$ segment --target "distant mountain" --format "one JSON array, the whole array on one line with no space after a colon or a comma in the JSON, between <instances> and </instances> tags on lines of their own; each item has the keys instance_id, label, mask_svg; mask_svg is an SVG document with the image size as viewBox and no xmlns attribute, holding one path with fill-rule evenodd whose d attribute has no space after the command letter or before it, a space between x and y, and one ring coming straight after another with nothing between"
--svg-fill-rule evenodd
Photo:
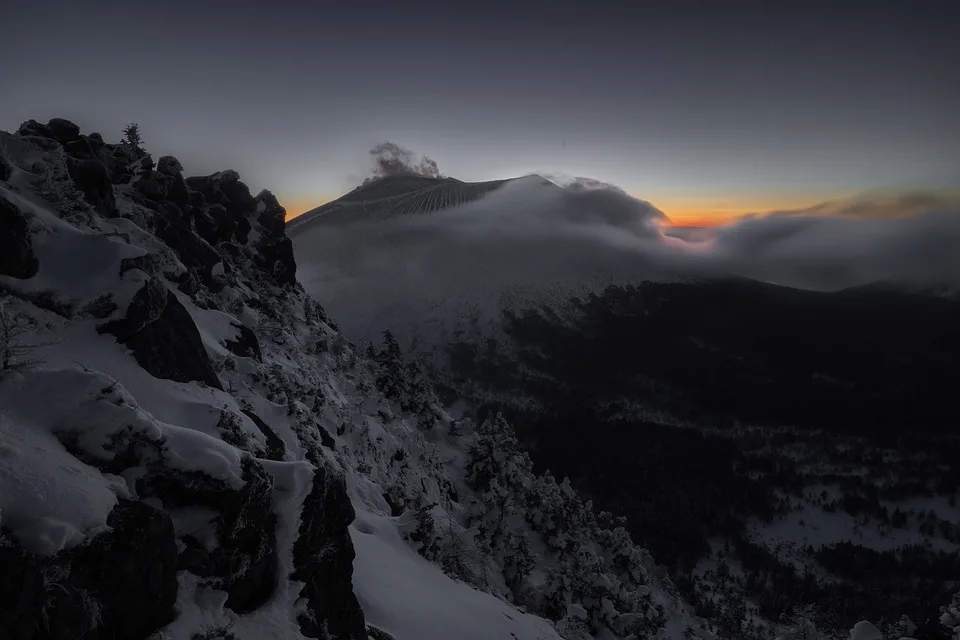
<instances>
[{"instance_id":1,"label":"distant mountain","mask_svg":"<svg viewBox=\"0 0 960 640\"><path fill-rule=\"evenodd\" d=\"M531 175L518 178L480 182L465 182L451 177L435 178L402 175L384 177L359 186L342 197L307 212L287 223L288 233L295 235L302 233L316 224L334 224L381 221L395 216L424 214L456 206L477 200L508 183L519 181L534 182L547 186L556 186L551 182L538 175Z\"/></svg>"}]
</instances>

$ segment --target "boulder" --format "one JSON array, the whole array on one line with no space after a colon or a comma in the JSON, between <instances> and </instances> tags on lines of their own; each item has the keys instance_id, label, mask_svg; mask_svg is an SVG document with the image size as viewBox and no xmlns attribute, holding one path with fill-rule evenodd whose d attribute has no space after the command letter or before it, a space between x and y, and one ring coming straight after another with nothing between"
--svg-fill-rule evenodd
<instances>
[{"instance_id":1,"label":"boulder","mask_svg":"<svg viewBox=\"0 0 960 640\"><path fill-rule=\"evenodd\" d=\"M296 271L297 267L292 242L288 237L284 236L278 239L270 238L261 239L257 246L258 254L257 263L274 281L281 285L290 285L296 283Z\"/></svg>"},{"instance_id":2,"label":"boulder","mask_svg":"<svg viewBox=\"0 0 960 640\"><path fill-rule=\"evenodd\" d=\"M55 136L49 126L40 123L31 119L21 124L17 131L17 135L21 137L35 137L56 140Z\"/></svg>"},{"instance_id":3,"label":"boulder","mask_svg":"<svg viewBox=\"0 0 960 640\"><path fill-rule=\"evenodd\" d=\"M154 219L154 234L175 252L182 263L187 267L197 271L204 283L212 283L212 268L222 259L217 250L193 231L181 209L171 202L164 202L154 206L158 214Z\"/></svg>"},{"instance_id":4,"label":"boulder","mask_svg":"<svg viewBox=\"0 0 960 640\"><path fill-rule=\"evenodd\" d=\"M272 192L267 190L263 190L256 196L255 200L259 214L257 219L260 224L266 231L267 235L277 238L284 236L285 232L285 226L286 212Z\"/></svg>"},{"instance_id":5,"label":"boulder","mask_svg":"<svg viewBox=\"0 0 960 640\"><path fill-rule=\"evenodd\" d=\"M94 147L87 138L81 136L80 138L71 141L64 144L64 149L68 156L80 159L91 159L96 157L96 152Z\"/></svg>"},{"instance_id":6,"label":"boulder","mask_svg":"<svg viewBox=\"0 0 960 640\"><path fill-rule=\"evenodd\" d=\"M272 509L273 479L256 459L249 457L243 461L243 487L239 490L232 489L220 481L200 473L164 470L149 475L138 482L138 491L143 495L159 497L166 505L182 507L203 506L218 512L217 525L217 546L210 551L190 538L183 539L186 546L179 558L178 568L216 581L217 587L229 594L225 605L239 613L247 613L263 605L273 593L277 585L276 516Z\"/></svg>"},{"instance_id":7,"label":"boulder","mask_svg":"<svg viewBox=\"0 0 960 640\"><path fill-rule=\"evenodd\" d=\"M0 547L0 635L5 640L74 640L78 638L143 638L173 620L177 591L177 549L173 522L168 514L140 502L120 499L106 520L110 530L95 536L86 544L65 550L50 559L30 554L12 544Z\"/></svg>"},{"instance_id":8,"label":"boulder","mask_svg":"<svg viewBox=\"0 0 960 640\"><path fill-rule=\"evenodd\" d=\"M364 618L352 586L353 561L356 554L347 528L355 516L342 474L324 462L320 456L312 456L316 465L311 492L304 501L298 538L294 546L294 571L291 577L304 583L301 595L306 601L306 612L298 617L302 634L311 637L336 637L345 640L363 640L367 638Z\"/></svg>"},{"instance_id":9,"label":"boulder","mask_svg":"<svg viewBox=\"0 0 960 640\"><path fill-rule=\"evenodd\" d=\"M111 531L96 536L90 543L61 554L55 561L68 575L61 589L51 590L47 631L35 637L63 640L87 637L112 638L142 638L173 620L178 586L176 575L177 549L173 523L169 514L139 502L121 499L107 518Z\"/></svg>"},{"instance_id":10,"label":"boulder","mask_svg":"<svg viewBox=\"0 0 960 640\"><path fill-rule=\"evenodd\" d=\"M48 121L47 126L54 139L64 145L80 138L80 130L78 126L72 122L68 120L60 118L54 118Z\"/></svg>"},{"instance_id":11,"label":"boulder","mask_svg":"<svg viewBox=\"0 0 960 640\"><path fill-rule=\"evenodd\" d=\"M36 275L39 269L39 262L34 253L32 246L32 240L28 220L18 207L0 195L0 274L20 279L27 279Z\"/></svg>"},{"instance_id":12,"label":"boulder","mask_svg":"<svg viewBox=\"0 0 960 640\"><path fill-rule=\"evenodd\" d=\"M166 177L151 169L141 171L138 179L133 183L133 187L140 193L149 199L159 202L166 199L168 187Z\"/></svg>"},{"instance_id":13,"label":"boulder","mask_svg":"<svg viewBox=\"0 0 960 640\"><path fill-rule=\"evenodd\" d=\"M248 357L256 359L258 362L262 362L262 356L258 340L256 334L250 329L244 325L236 323L230 324L239 331L234 339L225 341L224 346L232 353L241 357Z\"/></svg>"},{"instance_id":14,"label":"boulder","mask_svg":"<svg viewBox=\"0 0 960 640\"><path fill-rule=\"evenodd\" d=\"M105 216L114 216L116 212L116 202L110 177L106 167L103 163L95 159L80 159L68 155L65 160L68 172L75 185L84 194L84 199L100 213Z\"/></svg>"},{"instance_id":15,"label":"boulder","mask_svg":"<svg viewBox=\"0 0 960 640\"><path fill-rule=\"evenodd\" d=\"M159 158L157 165L157 171L162 174L168 176L176 176L182 174L183 168L180 162L174 156L163 156Z\"/></svg>"},{"instance_id":16,"label":"boulder","mask_svg":"<svg viewBox=\"0 0 960 640\"><path fill-rule=\"evenodd\" d=\"M285 446L284 442L269 425L268 425L254 412L249 410L243 409L244 414L250 418L264 436L267 442L267 450L265 454L266 459L280 461L284 460L285 454Z\"/></svg>"},{"instance_id":17,"label":"boulder","mask_svg":"<svg viewBox=\"0 0 960 640\"><path fill-rule=\"evenodd\" d=\"M207 232L225 241L235 237L245 245L249 231L249 224L245 219L255 213L256 203L246 184L239 180L239 175L236 171L226 170L208 176L192 177L186 179L187 188L200 193L204 202L213 205L219 205L220 208L210 213L218 228ZM222 209L223 215L219 214Z\"/></svg>"},{"instance_id":18,"label":"boulder","mask_svg":"<svg viewBox=\"0 0 960 640\"><path fill-rule=\"evenodd\" d=\"M199 332L190 315L173 293L169 291L160 279L150 278L135 295L122 319L110 321L99 326L98 332L111 334L130 349L140 366L155 377L183 382L199 381L218 389L223 388L203 345Z\"/></svg>"}]
</instances>

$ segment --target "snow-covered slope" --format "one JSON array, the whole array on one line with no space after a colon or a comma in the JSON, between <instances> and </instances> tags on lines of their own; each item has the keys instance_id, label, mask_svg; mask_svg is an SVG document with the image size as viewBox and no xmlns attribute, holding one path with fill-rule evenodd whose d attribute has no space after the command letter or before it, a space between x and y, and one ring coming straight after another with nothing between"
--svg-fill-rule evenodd
<instances>
[{"instance_id":1,"label":"snow-covered slope","mask_svg":"<svg viewBox=\"0 0 960 640\"><path fill-rule=\"evenodd\" d=\"M296 281L291 245L283 226L284 211L268 191L253 197L234 171L184 179L176 158L152 159L130 146L107 144L63 119L44 124L27 121L16 135L0 133L0 564L0 635L4 638L366 638L405 640L512 638L516 640L626 636L641 631L663 638L711 637L645 553L609 518L581 502L569 485L535 474L501 419L475 426L450 419L416 366L403 361L395 343L363 355ZM511 547L522 539L525 551L519 560Z\"/></svg>"}]
</instances>

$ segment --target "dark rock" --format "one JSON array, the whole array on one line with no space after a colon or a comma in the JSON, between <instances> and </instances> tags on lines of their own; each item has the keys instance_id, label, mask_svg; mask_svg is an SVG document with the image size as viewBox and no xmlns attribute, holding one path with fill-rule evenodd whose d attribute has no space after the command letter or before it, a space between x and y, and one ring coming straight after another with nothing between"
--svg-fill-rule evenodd
<instances>
[{"instance_id":1,"label":"dark rock","mask_svg":"<svg viewBox=\"0 0 960 640\"><path fill-rule=\"evenodd\" d=\"M262 356L258 340L256 334L250 329L244 325L235 323L230 324L237 329L238 333L235 339L225 341L224 346L231 352L240 357L251 357L262 363Z\"/></svg>"},{"instance_id":2,"label":"dark rock","mask_svg":"<svg viewBox=\"0 0 960 640\"><path fill-rule=\"evenodd\" d=\"M212 244L216 244L223 240L227 239L233 234L228 234L225 228L229 223L227 216L226 209L221 205L215 204L209 206L205 209L195 213L194 222L197 232L203 239Z\"/></svg>"},{"instance_id":3,"label":"dark rock","mask_svg":"<svg viewBox=\"0 0 960 640\"><path fill-rule=\"evenodd\" d=\"M195 269L189 269L182 280L178 285L178 290L190 296L194 296L201 290L203 283L199 275Z\"/></svg>"},{"instance_id":4,"label":"dark rock","mask_svg":"<svg viewBox=\"0 0 960 640\"><path fill-rule=\"evenodd\" d=\"M405 512L406 508L403 502L402 498L398 499L388 493L384 493L381 495L390 508L391 516L396 517L400 516Z\"/></svg>"},{"instance_id":5,"label":"dark rock","mask_svg":"<svg viewBox=\"0 0 960 640\"><path fill-rule=\"evenodd\" d=\"M135 174L140 174L152 171L154 168L155 164L152 158L149 154L141 156L136 155L136 152L131 150L127 153L133 154L135 159L131 164L131 168Z\"/></svg>"},{"instance_id":6,"label":"dark rock","mask_svg":"<svg viewBox=\"0 0 960 640\"><path fill-rule=\"evenodd\" d=\"M219 481L199 473L164 470L144 478L137 486L141 494L159 497L165 505L186 506L204 506L219 512L217 520L217 547L211 551L188 543L188 550L181 555L178 566L202 577L217 579L218 587L228 593L226 605L238 613L247 613L263 605L275 590L277 581L276 516L272 509L273 480L262 465L249 456L243 463L244 487L237 491Z\"/></svg>"},{"instance_id":7,"label":"dark rock","mask_svg":"<svg viewBox=\"0 0 960 640\"><path fill-rule=\"evenodd\" d=\"M39 271L39 262L34 253L28 220L17 206L0 196L0 274L22 279L32 278Z\"/></svg>"},{"instance_id":8,"label":"dark rock","mask_svg":"<svg viewBox=\"0 0 960 640\"><path fill-rule=\"evenodd\" d=\"M97 132L93 132L88 135L87 138L90 143L93 147L98 149L104 145L104 140L101 134Z\"/></svg>"},{"instance_id":9,"label":"dark rock","mask_svg":"<svg viewBox=\"0 0 960 640\"><path fill-rule=\"evenodd\" d=\"M177 205L170 202L165 202L157 206L158 214L154 220L154 232L156 236L174 250L183 264L189 268L197 271L203 282L208 284L212 282L212 268L221 261L221 257L217 250L195 233L184 220L184 215Z\"/></svg>"},{"instance_id":10,"label":"dark rock","mask_svg":"<svg viewBox=\"0 0 960 640\"><path fill-rule=\"evenodd\" d=\"M108 322L98 327L98 332L111 334L132 350L134 356L141 367L156 377L182 382L199 381L218 389L223 389L204 347L198 329L187 311L172 292L158 279L150 278L131 300L124 318Z\"/></svg>"},{"instance_id":11,"label":"dark rock","mask_svg":"<svg viewBox=\"0 0 960 640\"><path fill-rule=\"evenodd\" d=\"M132 269L139 269L149 276L156 276L163 275L164 260L159 254L153 253L150 253L130 258L123 258L120 262L120 276Z\"/></svg>"},{"instance_id":12,"label":"dark rock","mask_svg":"<svg viewBox=\"0 0 960 640\"><path fill-rule=\"evenodd\" d=\"M251 457L245 461L244 476L245 486L237 495L237 499L227 503L221 511L224 525L219 533L220 546L218 550L229 568L225 590L229 593L226 605L238 613L250 612L264 604L275 590L277 581L276 516L272 509L272 477ZM237 567L246 568L237 576Z\"/></svg>"},{"instance_id":13,"label":"dark rock","mask_svg":"<svg viewBox=\"0 0 960 640\"><path fill-rule=\"evenodd\" d=\"M30 119L21 124L16 134L21 137L35 137L55 140L56 138L49 126Z\"/></svg>"},{"instance_id":14,"label":"dark rock","mask_svg":"<svg viewBox=\"0 0 960 640\"><path fill-rule=\"evenodd\" d=\"M256 196L255 201L259 207L262 205L262 210L257 219L270 236L277 238L283 237L285 233L285 226L286 212L272 192L267 190L263 190Z\"/></svg>"},{"instance_id":15,"label":"dark rock","mask_svg":"<svg viewBox=\"0 0 960 640\"><path fill-rule=\"evenodd\" d=\"M54 138L64 145L80 138L80 130L78 126L72 122L68 120L60 118L54 118L48 121L47 126Z\"/></svg>"},{"instance_id":16,"label":"dark rock","mask_svg":"<svg viewBox=\"0 0 960 640\"><path fill-rule=\"evenodd\" d=\"M86 201L101 214L107 216L113 216L116 211L116 203L112 185L106 166L98 160L90 159L78 159L67 155L66 166L69 174L74 183L83 194Z\"/></svg>"},{"instance_id":17,"label":"dark rock","mask_svg":"<svg viewBox=\"0 0 960 640\"><path fill-rule=\"evenodd\" d=\"M149 199L159 202L167 199L167 195L168 187L166 177L152 170L148 169L142 171L138 180L133 183L133 187L139 192Z\"/></svg>"},{"instance_id":18,"label":"dark rock","mask_svg":"<svg viewBox=\"0 0 960 640\"><path fill-rule=\"evenodd\" d=\"M186 183L190 189L200 192L208 203L223 205L230 213L245 214L253 214L255 203L247 185L239 180L239 174L231 169L206 176L197 176L186 178Z\"/></svg>"},{"instance_id":19,"label":"dark rock","mask_svg":"<svg viewBox=\"0 0 960 640\"><path fill-rule=\"evenodd\" d=\"M314 423L320 438L321 444L331 450L336 450L336 443L334 439L326 429L321 424Z\"/></svg>"},{"instance_id":20,"label":"dark rock","mask_svg":"<svg viewBox=\"0 0 960 640\"><path fill-rule=\"evenodd\" d=\"M169 515L140 502L120 499L108 517L109 531L97 535L86 544L67 549L50 558L35 556L15 546L0 546L0 636L5 640L74 640L78 638L143 638L173 620L177 591L177 549L173 524Z\"/></svg>"},{"instance_id":21,"label":"dark rock","mask_svg":"<svg viewBox=\"0 0 960 640\"><path fill-rule=\"evenodd\" d=\"M44 582L38 558L18 547L2 545L0 549L0 605L0 638L7 640L32 640L34 631L39 625L45 597Z\"/></svg>"},{"instance_id":22,"label":"dark rock","mask_svg":"<svg viewBox=\"0 0 960 640\"><path fill-rule=\"evenodd\" d=\"M191 177L186 179L187 187L201 194L205 202L222 207L224 215L220 216L220 209L210 212L217 226L217 230L204 232L215 236L221 241L230 239L236 236L242 243L246 244L249 225L240 231L241 225L247 216L252 216L257 205L246 184L239 180L239 175L234 171L229 170L216 173L209 176Z\"/></svg>"},{"instance_id":23,"label":"dark rock","mask_svg":"<svg viewBox=\"0 0 960 640\"><path fill-rule=\"evenodd\" d=\"M270 426L265 423L258 415L249 410L242 410L254 423L265 437L267 444L266 459L281 461L285 458L285 445L283 441Z\"/></svg>"},{"instance_id":24,"label":"dark rock","mask_svg":"<svg viewBox=\"0 0 960 640\"><path fill-rule=\"evenodd\" d=\"M167 199L176 204L183 209L188 205L190 200L187 186L181 174L167 177Z\"/></svg>"},{"instance_id":25,"label":"dark rock","mask_svg":"<svg viewBox=\"0 0 960 640\"><path fill-rule=\"evenodd\" d=\"M12 173L12 169L7 160L0 155L0 181L5 181L9 179Z\"/></svg>"},{"instance_id":26,"label":"dark rock","mask_svg":"<svg viewBox=\"0 0 960 640\"><path fill-rule=\"evenodd\" d=\"M134 151L124 145L105 144L98 150L99 158L106 166L113 184L127 184L134 176L134 166L138 159Z\"/></svg>"},{"instance_id":27,"label":"dark rock","mask_svg":"<svg viewBox=\"0 0 960 640\"><path fill-rule=\"evenodd\" d=\"M263 269L279 284L288 285L296 282L296 262L292 242L287 236L277 239L262 239L257 247L259 254L257 261L258 265Z\"/></svg>"},{"instance_id":28,"label":"dark rock","mask_svg":"<svg viewBox=\"0 0 960 640\"><path fill-rule=\"evenodd\" d=\"M316 466L311 492L304 501L298 538L294 546L294 571L291 578L305 583L300 595L306 599L307 614L298 616L301 632L308 637L336 637L345 640L366 640L367 636L363 615L353 590L352 577L355 553L347 527L356 516L347 493L344 478L317 456L313 456Z\"/></svg>"},{"instance_id":29,"label":"dark rock","mask_svg":"<svg viewBox=\"0 0 960 640\"><path fill-rule=\"evenodd\" d=\"M96 152L94 148L87 139L81 136L80 138L71 141L64 144L64 151L70 156L80 159L92 159L96 156Z\"/></svg>"},{"instance_id":30,"label":"dark rock","mask_svg":"<svg viewBox=\"0 0 960 640\"><path fill-rule=\"evenodd\" d=\"M395 640L391 635L372 625L367 625L367 632L369 640Z\"/></svg>"},{"instance_id":31,"label":"dark rock","mask_svg":"<svg viewBox=\"0 0 960 640\"><path fill-rule=\"evenodd\" d=\"M41 149L47 151L52 151L62 148L59 142L51 137L25 135L20 138L35 145Z\"/></svg>"},{"instance_id":32,"label":"dark rock","mask_svg":"<svg viewBox=\"0 0 960 640\"><path fill-rule=\"evenodd\" d=\"M176 575L177 551L173 523L169 514L139 502L120 499L106 521L112 530L95 537L87 544L60 554L53 562L70 572L61 589L51 590L47 631L34 637L63 640L87 637L110 638L141 638L172 621L178 588ZM99 604L99 621L94 616L91 607Z\"/></svg>"},{"instance_id":33,"label":"dark rock","mask_svg":"<svg viewBox=\"0 0 960 640\"><path fill-rule=\"evenodd\" d=\"M244 245L246 245L249 240L249 234L252 228L250 221L245 217L241 217L237 222L237 228L235 231L235 236L238 242Z\"/></svg>"},{"instance_id":34,"label":"dark rock","mask_svg":"<svg viewBox=\"0 0 960 640\"><path fill-rule=\"evenodd\" d=\"M182 174L183 168L180 162L174 156L163 156L159 158L157 165L157 171L164 175L171 176L176 176Z\"/></svg>"}]
</instances>

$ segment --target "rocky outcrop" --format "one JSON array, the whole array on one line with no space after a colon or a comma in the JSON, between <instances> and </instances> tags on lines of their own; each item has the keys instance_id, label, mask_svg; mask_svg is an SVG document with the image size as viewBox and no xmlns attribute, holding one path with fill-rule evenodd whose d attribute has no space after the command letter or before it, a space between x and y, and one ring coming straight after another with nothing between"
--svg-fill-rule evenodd
<instances>
[{"instance_id":1,"label":"rocky outcrop","mask_svg":"<svg viewBox=\"0 0 960 640\"><path fill-rule=\"evenodd\" d=\"M106 521L111 530L96 536L87 544L69 549L49 558L34 556L14 546L0 547L0 636L7 640L74 640L78 638L142 638L173 620L177 589L176 569L177 551L173 524L169 515L140 502L120 500Z\"/></svg>"},{"instance_id":2,"label":"rocky outcrop","mask_svg":"<svg viewBox=\"0 0 960 640\"><path fill-rule=\"evenodd\" d=\"M142 495L159 497L166 505L180 507L204 506L217 512L217 546L211 551L189 536L182 539L186 547L180 554L178 568L215 581L218 588L229 594L225 605L239 613L246 613L263 605L275 590L277 581L276 516L272 509L273 479L254 458L246 458L243 464L244 486L239 490L232 489L221 482L203 474L159 470L147 476L137 486Z\"/></svg>"},{"instance_id":3,"label":"rocky outcrop","mask_svg":"<svg viewBox=\"0 0 960 640\"><path fill-rule=\"evenodd\" d=\"M85 199L96 211L105 216L110 217L114 216L116 211L116 203L110 178L105 165L97 160L90 158L78 158L68 155L65 161L69 176L77 187L83 194Z\"/></svg>"},{"instance_id":4,"label":"rocky outcrop","mask_svg":"<svg viewBox=\"0 0 960 640\"><path fill-rule=\"evenodd\" d=\"M125 317L105 323L97 328L100 333L109 333L131 349L138 363L147 371L156 377L183 382L198 381L218 389L222 388L204 347L198 330L189 314L173 293L158 278L150 278L134 297L126 311Z\"/></svg>"},{"instance_id":5,"label":"rocky outcrop","mask_svg":"<svg viewBox=\"0 0 960 640\"><path fill-rule=\"evenodd\" d=\"M284 442L269 425L260 418L257 414L250 410L244 409L243 411L254 423L265 438L267 446L267 450L264 455L265 459L280 461L284 459L286 448Z\"/></svg>"},{"instance_id":6,"label":"rocky outcrop","mask_svg":"<svg viewBox=\"0 0 960 640\"><path fill-rule=\"evenodd\" d=\"M0 155L0 181L4 181L9 180L12 174L12 169L7 161Z\"/></svg>"},{"instance_id":7,"label":"rocky outcrop","mask_svg":"<svg viewBox=\"0 0 960 640\"><path fill-rule=\"evenodd\" d=\"M20 279L27 279L33 277L38 272L39 262L33 250L28 220L18 207L0 195L0 274Z\"/></svg>"},{"instance_id":8,"label":"rocky outcrop","mask_svg":"<svg viewBox=\"0 0 960 640\"><path fill-rule=\"evenodd\" d=\"M76 124L68 120L60 118L52 118L46 125L53 138L65 145L76 140L80 139L80 129Z\"/></svg>"},{"instance_id":9,"label":"rocky outcrop","mask_svg":"<svg viewBox=\"0 0 960 640\"><path fill-rule=\"evenodd\" d=\"M259 265L280 284L293 284L296 280L296 264L292 242L285 234L285 225L286 211L271 192L264 190L256 197L257 209L259 213L257 220L265 232L258 243Z\"/></svg>"},{"instance_id":10,"label":"rocky outcrop","mask_svg":"<svg viewBox=\"0 0 960 640\"><path fill-rule=\"evenodd\" d=\"M238 332L236 337L232 340L225 340L224 345L232 354L242 357L248 357L256 359L258 362L262 362L262 356L258 340L256 334L249 328L241 324L230 323Z\"/></svg>"},{"instance_id":11,"label":"rocky outcrop","mask_svg":"<svg viewBox=\"0 0 960 640\"><path fill-rule=\"evenodd\" d=\"M302 633L308 637L321 638L332 636L346 640L367 640L363 615L352 588L353 561L356 554L347 528L356 515L348 496L343 476L315 456L315 469L312 489L303 505L299 535L294 547L294 571L292 578L305 583L301 595L307 601L307 614L298 618Z\"/></svg>"}]
</instances>

